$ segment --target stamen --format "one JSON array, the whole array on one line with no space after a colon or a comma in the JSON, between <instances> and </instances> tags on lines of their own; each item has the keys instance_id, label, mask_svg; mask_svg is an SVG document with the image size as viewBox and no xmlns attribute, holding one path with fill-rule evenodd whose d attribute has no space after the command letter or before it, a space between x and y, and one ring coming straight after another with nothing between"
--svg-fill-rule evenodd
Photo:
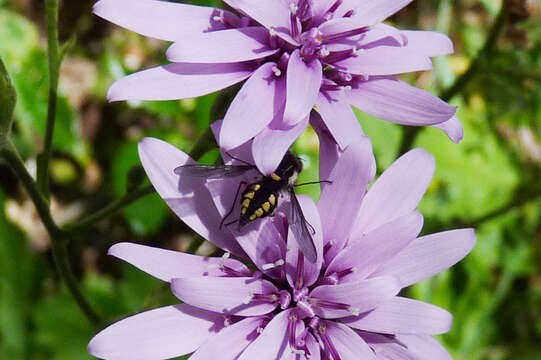
<instances>
[{"instance_id":1,"label":"stamen","mask_svg":"<svg viewBox=\"0 0 541 360\"><path fill-rule=\"evenodd\" d=\"M253 294L249 295L243 300L243 302L246 306L247 305L253 300Z\"/></svg>"},{"instance_id":2,"label":"stamen","mask_svg":"<svg viewBox=\"0 0 541 360\"><path fill-rule=\"evenodd\" d=\"M319 55L322 57L327 57L330 53L330 52L327 48L323 46L324 47L321 47L319 51Z\"/></svg>"},{"instance_id":3,"label":"stamen","mask_svg":"<svg viewBox=\"0 0 541 360\"><path fill-rule=\"evenodd\" d=\"M333 34L330 34L323 37L322 42L324 43L328 43L338 39L351 37L365 33L372 29L373 28L369 26L365 26L360 28L359 28L342 32Z\"/></svg>"},{"instance_id":4,"label":"stamen","mask_svg":"<svg viewBox=\"0 0 541 360\"><path fill-rule=\"evenodd\" d=\"M249 295L243 300L243 303L247 305L251 303L252 302L260 302L275 303L280 299L279 295L274 293L270 294L259 294L253 293Z\"/></svg>"},{"instance_id":5,"label":"stamen","mask_svg":"<svg viewBox=\"0 0 541 360\"><path fill-rule=\"evenodd\" d=\"M351 17L355 13L354 9L353 9L349 10L349 11L345 13L343 17Z\"/></svg>"},{"instance_id":6,"label":"stamen","mask_svg":"<svg viewBox=\"0 0 541 360\"><path fill-rule=\"evenodd\" d=\"M288 308L291 302L291 296L289 292L285 290L281 290L279 293L280 298L279 299L281 309L284 310Z\"/></svg>"},{"instance_id":7,"label":"stamen","mask_svg":"<svg viewBox=\"0 0 541 360\"><path fill-rule=\"evenodd\" d=\"M278 67L274 66L275 67L271 67L273 68L271 69L276 77L280 77L282 73L281 74L281 70Z\"/></svg>"},{"instance_id":8,"label":"stamen","mask_svg":"<svg viewBox=\"0 0 541 360\"><path fill-rule=\"evenodd\" d=\"M328 336L326 334L326 326L324 322L320 323L318 327L318 331L320 338L324 345L324 347L327 351L331 355L333 360L341 360L341 358L333 344L330 340Z\"/></svg>"},{"instance_id":9,"label":"stamen","mask_svg":"<svg viewBox=\"0 0 541 360\"><path fill-rule=\"evenodd\" d=\"M297 272L296 276L295 285L296 289L302 289L304 282L304 256L301 251L298 251Z\"/></svg>"},{"instance_id":10,"label":"stamen","mask_svg":"<svg viewBox=\"0 0 541 360\"><path fill-rule=\"evenodd\" d=\"M345 310L356 316L360 314L360 309L359 309L348 304L335 302L331 301L314 298L307 299L312 305L335 310Z\"/></svg>"},{"instance_id":11,"label":"stamen","mask_svg":"<svg viewBox=\"0 0 541 360\"><path fill-rule=\"evenodd\" d=\"M359 313L361 313L359 308L355 307L350 307L348 310L348 311L353 314L351 315L357 316L361 314Z\"/></svg>"},{"instance_id":12,"label":"stamen","mask_svg":"<svg viewBox=\"0 0 541 360\"><path fill-rule=\"evenodd\" d=\"M294 3L290 3L290 4L289 8L292 15L296 15L298 10L298 6Z\"/></svg>"},{"instance_id":13,"label":"stamen","mask_svg":"<svg viewBox=\"0 0 541 360\"><path fill-rule=\"evenodd\" d=\"M269 31L269 44L272 49L275 49L279 47L277 35L277 32L273 29L271 28Z\"/></svg>"},{"instance_id":14,"label":"stamen","mask_svg":"<svg viewBox=\"0 0 541 360\"><path fill-rule=\"evenodd\" d=\"M227 327L231 325L232 324L232 320L231 317L227 316L224 316L224 326Z\"/></svg>"},{"instance_id":15,"label":"stamen","mask_svg":"<svg viewBox=\"0 0 541 360\"><path fill-rule=\"evenodd\" d=\"M336 11L337 8L342 4L342 0L338 0L329 8L328 12L329 12L333 13L332 12Z\"/></svg>"}]
</instances>

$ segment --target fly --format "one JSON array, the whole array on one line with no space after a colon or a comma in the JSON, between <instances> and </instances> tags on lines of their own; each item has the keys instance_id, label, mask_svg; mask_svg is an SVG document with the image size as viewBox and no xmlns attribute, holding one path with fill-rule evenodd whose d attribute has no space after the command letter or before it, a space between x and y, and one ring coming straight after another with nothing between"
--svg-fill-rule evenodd
<instances>
[{"instance_id":1,"label":"fly","mask_svg":"<svg viewBox=\"0 0 541 360\"><path fill-rule=\"evenodd\" d=\"M319 183L315 182L302 184L296 184L297 178L303 167L301 160L289 150L283 158L275 172L269 176L261 174L261 176L257 181L250 183L243 181L239 183L235 197L235 203L240 194L240 202L241 208L238 220L232 221L238 223L239 230L249 223L258 219L273 215L277 207L280 194L286 191L289 195L291 207L288 216L288 221L301 251L310 262L315 263L317 256L312 234L313 229L306 220L299 202L294 191L295 186ZM251 170L257 170L256 166L239 159L232 157L245 165L213 165L191 164L177 167L174 172L181 176L205 178L207 179L228 178L240 176ZM222 226L234 210L235 204L234 202L230 210L224 217L220 226Z\"/></svg>"}]
</instances>

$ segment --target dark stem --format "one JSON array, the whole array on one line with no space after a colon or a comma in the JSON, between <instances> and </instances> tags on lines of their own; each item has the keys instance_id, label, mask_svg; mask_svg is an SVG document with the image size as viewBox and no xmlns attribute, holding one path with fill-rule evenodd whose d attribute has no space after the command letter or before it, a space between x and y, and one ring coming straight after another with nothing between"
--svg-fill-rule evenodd
<instances>
[{"instance_id":1,"label":"dark stem","mask_svg":"<svg viewBox=\"0 0 541 360\"><path fill-rule=\"evenodd\" d=\"M39 190L48 201L49 195L49 178L48 174L49 168L49 164L52 151L52 145L56 114L58 84L60 61L58 34L58 24L59 0L46 0L46 11L47 33L49 79L48 102L45 137L43 151L37 156L37 185Z\"/></svg>"},{"instance_id":2,"label":"dark stem","mask_svg":"<svg viewBox=\"0 0 541 360\"><path fill-rule=\"evenodd\" d=\"M439 97L443 100L447 102L463 90L466 85L477 75L484 65L489 62L498 38L503 31L507 18L508 0L504 0L498 16L491 28L484 45L465 72L458 77L452 86L442 92ZM407 126L404 130L398 154L401 155L410 150L418 135L422 127L411 127Z\"/></svg>"}]
</instances>

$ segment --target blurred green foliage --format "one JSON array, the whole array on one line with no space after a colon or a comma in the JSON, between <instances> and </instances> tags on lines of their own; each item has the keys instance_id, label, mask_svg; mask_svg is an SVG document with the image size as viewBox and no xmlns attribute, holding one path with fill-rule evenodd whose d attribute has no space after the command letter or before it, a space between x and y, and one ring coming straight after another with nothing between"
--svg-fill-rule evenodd
<instances>
[{"instance_id":1,"label":"blurred green foliage","mask_svg":"<svg viewBox=\"0 0 541 360\"><path fill-rule=\"evenodd\" d=\"M435 155L437 166L433 181L419 208L425 216L425 233L465 226L476 226L479 241L471 254L456 267L409 289L408 295L440 305L454 314L453 330L440 338L457 360L541 359L541 222L541 26L541 5L535 1L513 1L527 6L527 17L509 23L496 45L497 51L483 63L483 70L452 102L458 106L466 137L459 145L453 144L437 129L423 129L414 143ZM68 222L83 213L92 213L126 192L134 180L129 175L138 164L137 143L143 136L157 136L188 152L200 134L208 127L214 94L191 101L106 103L105 94L112 81L141 68L165 62L164 50L168 44L145 38L103 22L90 14L92 1L64 2L60 28L64 41L74 33L78 40L68 53L61 71L60 90L52 167L54 216ZM0 164L0 305L0 359L89 359L85 346L94 332L56 275L46 239L31 205L6 167ZM165 285L145 274L104 255L111 244L122 241L134 241L185 250L193 234L175 218L156 194L143 198L77 239L70 247L71 259L87 296L100 313L114 319L146 309L176 302ZM41 2L0 0L0 51L18 95L13 139L31 168L43 140L47 99L47 70ZM482 46L487 32L502 3L494 0L418 0L391 20L400 27L440 30L452 36L457 54L435 60L435 70L406 79L436 93L453 83L457 75L464 71ZM404 129L357 112L362 127L372 140L380 174L396 159ZM295 150L305 159L301 182L318 178L317 137L310 129L295 143ZM301 191L317 199L318 186L305 186ZM205 163L215 162L216 150L204 156ZM218 1L199 0L193 3L216 6Z\"/></svg>"}]
</instances>

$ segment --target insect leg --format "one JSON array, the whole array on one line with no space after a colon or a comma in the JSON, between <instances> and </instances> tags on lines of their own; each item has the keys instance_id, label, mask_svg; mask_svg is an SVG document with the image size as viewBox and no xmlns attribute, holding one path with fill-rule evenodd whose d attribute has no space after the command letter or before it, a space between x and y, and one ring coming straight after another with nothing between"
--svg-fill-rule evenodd
<instances>
[{"instance_id":1,"label":"insect leg","mask_svg":"<svg viewBox=\"0 0 541 360\"><path fill-rule=\"evenodd\" d=\"M226 215L225 215L220 223L219 229L221 230L223 226L226 219L231 215L234 210L241 187L247 184L247 182L243 181L241 181L238 186L233 203L230 209Z\"/></svg>"}]
</instances>

